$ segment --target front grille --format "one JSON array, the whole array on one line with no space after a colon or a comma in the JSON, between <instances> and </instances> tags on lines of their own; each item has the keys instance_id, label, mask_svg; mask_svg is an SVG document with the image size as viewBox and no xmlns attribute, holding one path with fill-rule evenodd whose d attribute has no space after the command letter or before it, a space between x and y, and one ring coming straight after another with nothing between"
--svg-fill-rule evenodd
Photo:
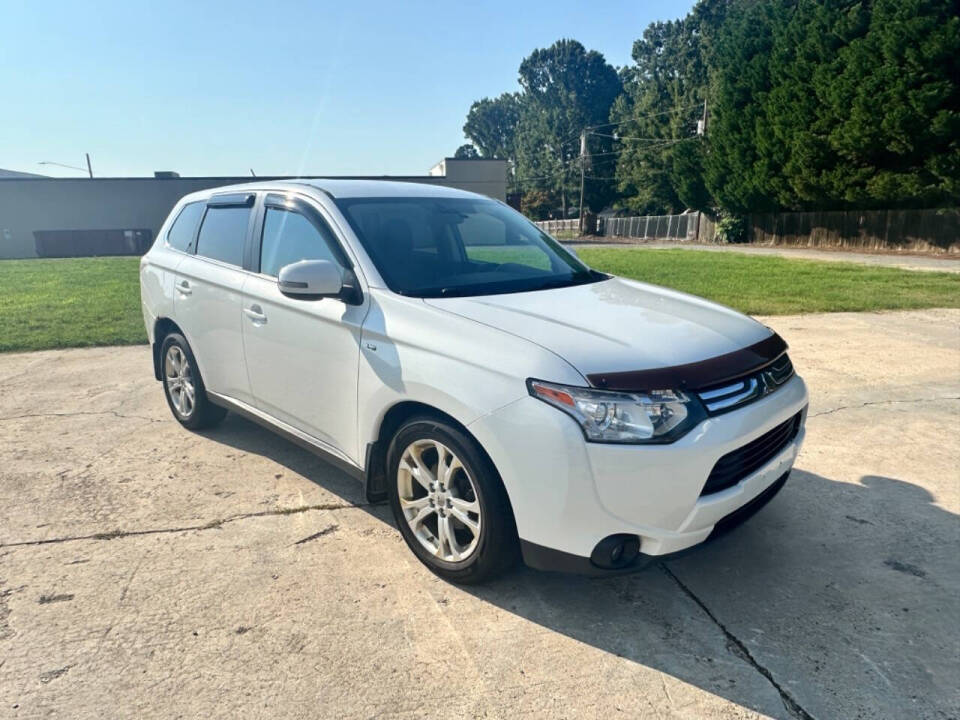
<instances>
[{"instance_id":1,"label":"front grille","mask_svg":"<svg viewBox=\"0 0 960 720\"><path fill-rule=\"evenodd\" d=\"M767 395L776 390L795 373L789 356L785 353L765 367L731 381L726 382L722 385L698 391L698 395L710 415L715 415L730 411Z\"/></svg>"},{"instance_id":2,"label":"front grille","mask_svg":"<svg viewBox=\"0 0 960 720\"><path fill-rule=\"evenodd\" d=\"M797 435L801 426L802 411L788 420L740 448L721 457L714 466L701 493L701 496L721 491L735 485L762 467L784 449Z\"/></svg>"}]
</instances>

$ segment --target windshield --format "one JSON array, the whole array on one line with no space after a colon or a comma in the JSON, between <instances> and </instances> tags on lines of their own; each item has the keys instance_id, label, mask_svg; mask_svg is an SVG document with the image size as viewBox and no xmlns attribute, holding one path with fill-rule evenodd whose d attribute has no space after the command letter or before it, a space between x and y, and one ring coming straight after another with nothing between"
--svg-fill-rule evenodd
<instances>
[{"instance_id":1,"label":"windshield","mask_svg":"<svg viewBox=\"0 0 960 720\"><path fill-rule=\"evenodd\" d=\"M594 282L608 277L585 266L576 257L513 210L493 200L465 198L409 197L405 198L345 198L336 201L390 289L400 294L418 297L444 297L522 292Z\"/></svg>"}]
</instances>

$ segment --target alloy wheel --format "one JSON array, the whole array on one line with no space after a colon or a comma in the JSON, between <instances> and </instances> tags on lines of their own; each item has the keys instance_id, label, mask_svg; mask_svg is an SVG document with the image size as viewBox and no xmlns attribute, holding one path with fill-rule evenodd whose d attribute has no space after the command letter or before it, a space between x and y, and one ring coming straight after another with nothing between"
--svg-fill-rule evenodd
<instances>
[{"instance_id":1,"label":"alloy wheel","mask_svg":"<svg viewBox=\"0 0 960 720\"><path fill-rule=\"evenodd\" d=\"M421 545L435 558L448 562L463 562L475 552L480 538L482 518L480 505L473 480L463 463L449 447L433 439L421 439L413 442L404 450L400 458L396 477L400 508L411 531Z\"/></svg>"},{"instance_id":2,"label":"alloy wheel","mask_svg":"<svg viewBox=\"0 0 960 720\"><path fill-rule=\"evenodd\" d=\"M196 403L194 379L189 362L181 347L172 344L167 351L164 364L167 386L171 401L180 416L186 418L190 416L194 409Z\"/></svg>"}]
</instances>

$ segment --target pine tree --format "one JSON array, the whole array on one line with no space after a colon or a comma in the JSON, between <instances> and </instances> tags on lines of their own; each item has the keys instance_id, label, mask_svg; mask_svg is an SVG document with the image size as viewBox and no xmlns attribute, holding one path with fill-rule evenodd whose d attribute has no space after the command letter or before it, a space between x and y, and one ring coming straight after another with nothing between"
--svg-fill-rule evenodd
<instances>
[{"instance_id":1,"label":"pine tree","mask_svg":"<svg viewBox=\"0 0 960 720\"><path fill-rule=\"evenodd\" d=\"M712 203L702 181L702 148L696 134L697 122L706 90L706 67L703 54L702 36L706 14L724 6L721 2L704 3L684 19L651 24L634 44L632 56L635 64L623 71L624 95L615 103L611 116L620 138L617 175L625 206L642 213L678 212L687 207L706 208Z\"/></svg>"},{"instance_id":2,"label":"pine tree","mask_svg":"<svg viewBox=\"0 0 960 720\"><path fill-rule=\"evenodd\" d=\"M822 84L827 116L834 121L827 135L830 148L834 151L836 162L819 176L826 193L833 199L858 207L927 206L960 202L960 22L956 3L949 0L877 0L872 5L867 32L840 49Z\"/></svg>"}]
</instances>

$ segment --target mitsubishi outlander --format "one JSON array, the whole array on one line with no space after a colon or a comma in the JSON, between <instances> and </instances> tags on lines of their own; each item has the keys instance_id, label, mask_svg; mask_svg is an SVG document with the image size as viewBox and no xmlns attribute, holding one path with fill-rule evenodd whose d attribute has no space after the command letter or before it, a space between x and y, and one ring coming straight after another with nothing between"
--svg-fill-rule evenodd
<instances>
[{"instance_id":1,"label":"mitsubishi outlander","mask_svg":"<svg viewBox=\"0 0 960 720\"><path fill-rule=\"evenodd\" d=\"M436 574L456 582L482 582L522 558L531 567L600 575L635 570L653 559L690 548L750 516L784 486L804 436L807 391L777 333L736 311L690 295L597 272L504 203L479 195L438 186L386 181L300 180L234 186L189 194L178 203L140 264L142 304L155 370L175 419L188 429L210 427L231 410L323 455L362 481L370 500L388 499L402 536L414 554Z\"/></svg>"}]
</instances>

